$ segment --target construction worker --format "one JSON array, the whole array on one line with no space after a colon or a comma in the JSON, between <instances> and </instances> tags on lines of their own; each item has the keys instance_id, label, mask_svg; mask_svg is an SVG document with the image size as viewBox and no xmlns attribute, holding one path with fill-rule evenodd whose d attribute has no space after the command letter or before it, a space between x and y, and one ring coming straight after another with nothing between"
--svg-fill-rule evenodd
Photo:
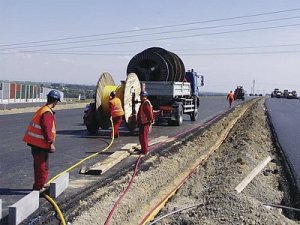
<instances>
[{"instance_id":1,"label":"construction worker","mask_svg":"<svg viewBox=\"0 0 300 225\"><path fill-rule=\"evenodd\" d=\"M55 151L56 125L55 120L55 116L53 110L52 110L60 100L60 93L56 90L51 90L47 96L47 103L38 110L37 110L32 119L22 140L28 144L31 148L33 158L34 170L34 179L33 190L44 190L48 177L48 153L54 153Z\"/></svg>"},{"instance_id":2,"label":"construction worker","mask_svg":"<svg viewBox=\"0 0 300 225\"><path fill-rule=\"evenodd\" d=\"M114 91L113 90L110 94L110 99L109 104L110 114L112 118L114 127L114 139L119 137L119 128L122 122L122 118L124 114L124 109L123 111L121 100L117 97L116 96L116 92ZM111 138L113 134L113 133L111 133Z\"/></svg>"},{"instance_id":3,"label":"construction worker","mask_svg":"<svg viewBox=\"0 0 300 225\"><path fill-rule=\"evenodd\" d=\"M229 107L231 108L234 101L234 94L231 90L227 95L227 99L229 102Z\"/></svg>"},{"instance_id":4,"label":"construction worker","mask_svg":"<svg viewBox=\"0 0 300 225\"><path fill-rule=\"evenodd\" d=\"M137 121L139 126L139 139L141 146L141 151L143 154L147 154L148 152L148 137L150 129L151 126L154 120L153 111L151 103L147 98L148 94L146 91L142 91L140 95L141 101L141 105L140 105L137 117Z\"/></svg>"}]
</instances>

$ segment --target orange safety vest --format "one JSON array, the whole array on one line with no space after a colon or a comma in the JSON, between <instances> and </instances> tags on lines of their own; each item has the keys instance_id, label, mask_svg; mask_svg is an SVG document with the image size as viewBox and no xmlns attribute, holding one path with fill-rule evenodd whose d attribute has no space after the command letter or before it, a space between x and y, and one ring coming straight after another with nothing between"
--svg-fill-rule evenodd
<instances>
[{"instance_id":1,"label":"orange safety vest","mask_svg":"<svg viewBox=\"0 0 300 225\"><path fill-rule=\"evenodd\" d=\"M227 98L229 100L234 100L234 93L228 93Z\"/></svg>"},{"instance_id":2,"label":"orange safety vest","mask_svg":"<svg viewBox=\"0 0 300 225\"><path fill-rule=\"evenodd\" d=\"M47 142L43 134L43 131L41 125L41 119L42 115L46 112L50 112L53 116L53 113L49 106L45 105L38 110L33 117L29 125L23 138L23 141L31 145L42 148L49 149L51 144ZM56 129L55 120L53 120L53 124L52 129L53 140L55 141L56 135Z\"/></svg>"},{"instance_id":3,"label":"orange safety vest","mask_svg":"<svg viewBox=\"0 0 300 225\"><path fill-rule=\"evenodd\" d=\"M124 112L122 106L121 100L118 98L116 97L114 98L109 101L110 103L110 110L111 116L114 118L115 117L124 115Z\"/></svg>"},{"instance_id":4,"label":"orange safety vest","mask_svg":"<svg viewBox=\"0 0 300 225\"><path fill-rule=\"evenodd\" d=\"M138 113L139 122L142 124L145 124L151 122L147 116L146 112L143 110L144 106L144 105L146 102L150 105L151 109L151 112L149 113L153 113L152 111L152 107L151 102L147 99L143 102L142 103L140 107L140 109Z\"/></svg>"}]
</instances>

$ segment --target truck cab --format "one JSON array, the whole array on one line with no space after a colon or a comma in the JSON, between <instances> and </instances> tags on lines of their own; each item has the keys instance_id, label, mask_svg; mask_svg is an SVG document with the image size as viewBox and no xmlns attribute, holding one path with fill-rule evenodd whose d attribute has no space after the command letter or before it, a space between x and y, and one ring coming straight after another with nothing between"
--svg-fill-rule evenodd
<instances>
[{"instance_id":1,"label":"truck cab","mask_svg":"<svg viewBox=\"0 0 300 225\"><path fill-rule=\"evenodd\" d=\"M202 75L198 75L193 69L189 70L188 70L185 75L185 81L189 82L191 85L191 95L199 97L200 95L200 87L203 86L204 86L204 77Z\"/></svg>"},{"instance_id":2,"label":"truck cab","mask_svg":"<svg viewBox=\"0 0 300 225\"><path fill-rule=\"evenodd\" d=\"M237 86L237 87L234 92L235 101L237 99L242 99L244 102L245 98L245 92L243 88L243 86Z\"/></svg>"}]
</instances>

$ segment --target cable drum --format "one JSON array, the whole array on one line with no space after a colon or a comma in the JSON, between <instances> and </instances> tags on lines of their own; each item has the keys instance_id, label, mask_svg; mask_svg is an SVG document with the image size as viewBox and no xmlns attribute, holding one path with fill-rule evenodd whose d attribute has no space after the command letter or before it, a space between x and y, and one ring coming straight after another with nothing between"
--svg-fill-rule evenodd
<instances>
[{"instance_id":1,"label":"cable drum","mask_svg":"<svg viewBox=\"0 0 300 225\"><path fill-rule=\"evenodd\" d=\"M107 129L110 127L110 123L108 113L107 115L107 110L104 109L103 106L102 102L104 97L104 88L107 86L115 86L115 83L113 78L110 73L106 72L105 72L103 73L102 73L97 83L96 90L95 101L96 105L92 120L94 120L94 121L90 123L95 126L95 130L98 130L99 126L103 129Z\"/></svg>"},{"instance_id":2,"label":"cable drum","mask_svg":"<svg viewBox=\"0 0 300 225\"><path fill-rule=\"evenodd\" d=\"M91 129L91 131L98 130L99 126L103 129L107 129L111 126L110 119L109 105L110 95L112 91L116 91L116 96L120 99L124 110L125 116L124 114L125 123L129 130L132 131L137 127L136 118L139 107L140 106L139 99L141 88L139 80L136 74L132 73L127 76L126 81L121 82L121 85L115 85L113 78L109 73L103 73L100 77L98 81L96 89L95 104L96 105L95 109L94 114L91 115L90 122L91 125L95 125Z\"/></svg>"},{"instance_id":3,"label":"cable drum","mask_svg":"<svg viewBox=\"0 0 300 225\"><path fill-rule=\"evenodd\" d=\"M179 56L174 53L172 53L175 60L177 70L176 70L177 72L176 81L183 81L185 77L185 67L183 63L183 62Z\"/></svg>"},{"instance_id":4,"label":"cable drum","mask_svg":"<svg viewBox=\"0 0 300 225\"><path fill-rule=\"evenodd\" d=\"M106 85L103 90L102 99L101 101L102 105L103 113L104 111L105 115L109 115L110 114L109 110L109 106L110 94L113 90L114 91L116 92L116 97L117 97L122 100L124 97L124 86L121 85L119 86Z\"/></svg>"},{"instance_id":5,"label":"cable drum","mask_svg":"<svg viewBox=\"0 0 300 225\"><path fill-rule=\"evenodd\" d=\"M181 59L175 54L162 48L158 47L151 47L139 53L132 58L129 63L127 67L127 74L132 73L136 73L140 81L183 81L185 73L184 65Z\"/></svg>"},{"instance_id":6,"label":"cable drum","mask_svg":"<svg viewBox=\"0 0 300 225\"><path fill-rule=\"evenodd\" d=\"M102 100L103 91L105 86L109 85L111 86L115 86L115 83L113 78L110 73L105 72L103 73L102 73L97 83L96 90L96 94L95 98L96 104L96 109L97 109L101 106Z\"/></svg>"},{"instance_id":7,"label":"cable drum","mask_svg":"<svg viewBox=\"0 0 300 225\"><path fill-rule=\"evenodd\" d=\"M129 63L127 67L127 74L134 73L137 75L140 81L166 81L168 78L169 72L169 68L168 64L164 58L159 54L155 52L148 52L142 51L144 52L139 53L132 58Z\"/></svg>"},{"instance_id":8,"label":"cable drum","mask_svg":"<svg viewBox=\"0 0 300 225\"><path fill-rule=\"evenodd\" d=\"M168 72L167 81L173 81L175 77L174 76L176 73L176 67L174 59L171 53L168 51L162 48L157 47L153 47L145 50L143 51L147 54L155 53L158 54L167 62L168 66Z\"/></svg>"}]
</instances>

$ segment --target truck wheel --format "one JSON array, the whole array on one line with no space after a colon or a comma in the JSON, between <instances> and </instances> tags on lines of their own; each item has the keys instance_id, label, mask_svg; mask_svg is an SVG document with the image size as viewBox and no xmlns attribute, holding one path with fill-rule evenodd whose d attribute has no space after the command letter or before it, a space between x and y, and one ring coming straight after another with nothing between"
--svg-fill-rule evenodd
<instances>
[{"instance_id":1,"label":"truck wheel","mask_svg":"<svg viewBox=\"0 0 300 225\"><path fill-rule=\"evenodd\" d=\"M125 123L128 129L131 133L138 127L137 124L137 120L136 115L133 115L128 118L128 122L126 123Z\"/></svg>"},{"instance_id":2,"label":"truck wheel","mask_svg":"<svg viewBox=\"0 0 300 225\"><path fill-rule=\"evenodd\" d=\"M90 125L86 125L86 127L88 131L90 134L94 134L97 133L98 129L99 131L99 126L96 125L96 124L92 124Z\"/></svg>"},{"instance_id":3,"label":"truck wheel","mask_svg":"<svg viewBox=\"0 0 300 225\"><path fill-rule=\"evenodd\" d=\"M198 110L197 107L194 111L194 112L191 113L190 117L191 121L196 121L198 117Z\"/></svg>"},{"instance_id":4,"label":"truck wheel","mask_svg":"<svg viewBox=\"0 0 300 225\"><path fill-rule=\"evenodd\" d=\"M96 115L95 115L97 123L98 123L101 128L102 129L106 130L110 128L111 126L111 122L109 116L105 115L105 112L104 114L103 110L101 105L96 112Z\"/></svg>"},{"instance_id":5,"label":"truck wheel","mask_svg":"<svg viewBox=\"0 0 300 225\"><path fill-rule=\"evenodd\" d=\"M87 129L89 133L93 134L97 133L97 132L99 128L99 126L95 118L95 112L89 112L88 116L86 117L84 117L84 124L85 124Z\"/></svg>"},{"instance_id":6,"label":"truck wheel","mask_svg":"<svg viewBox=\"0 0 300 225\"><path fill-rule=\"evenodd\" d=\"M194 106L194 110L190 115L191 122L192 121L196 121L198 116L198 109L200 105L200 99L198 97L194 97L194 101L193 102Z\"/></svg>"},{"instance_id":7,"label":"truck wheel","mask_svg":"<svg viewBox=\"0 0 300 225\"><path fill-rule=\"evenodd\" d=\"M178 113L176 117L175 125L178 126L182 125L183 121L183 110L181 104L178 108Z\"/></svg>"}]
</instances>

